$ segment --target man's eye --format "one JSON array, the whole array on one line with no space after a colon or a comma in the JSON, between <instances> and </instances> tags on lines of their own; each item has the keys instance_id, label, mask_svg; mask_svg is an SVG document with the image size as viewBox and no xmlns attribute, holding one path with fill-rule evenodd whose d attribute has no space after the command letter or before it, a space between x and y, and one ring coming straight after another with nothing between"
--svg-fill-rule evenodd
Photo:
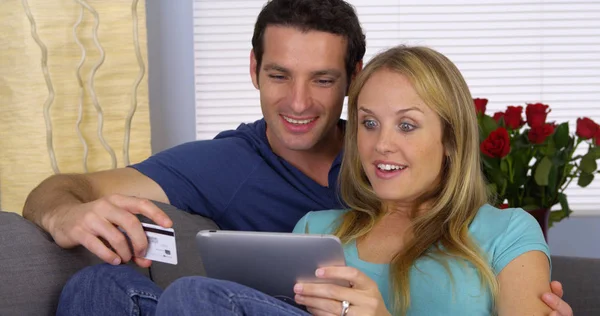
<instances>
[{"instance_id":1,"label":"man's eye","mask_svg":"<svg viewBox=\"0 0 600 316\"><path fill-rule=\"evenodd\" d=\"M277 80L284 80L285 78L286 77L282 75L278 75L270 74L269 75L268 74L269 78Z\"/></svg>"},{"instance_id":2,"label":"man's eye","mask_svg":"<svg viewBox=\"0 0 600 316\"><path fill-rule=\"evenodd\" d=\"M373 120L364 120L362 123L365 128L369 129L373 129L377 127L377 123Z\"/></svg>"},{"instance_id":3,"label":"man's eye","mask_svg":"<svg viewBox=\"0 0 600 316\"><path fill-rule=\"evenodd\" d=\"M319 85L325 86L329 86L332 85L334 81L329 79L321 79L317 80L317 82Z\"/></svg>"},{"instance_id":4,"label":"man's eye","mask_svg":"<svg viewBox=\"0 0 600 316\"><path fill-rule=\"evenodd\" d=\"M401 130L405 132L409 132L415 129L415 126L409 123L401 123L399 126Z\"/></svg>"}]
</instances>

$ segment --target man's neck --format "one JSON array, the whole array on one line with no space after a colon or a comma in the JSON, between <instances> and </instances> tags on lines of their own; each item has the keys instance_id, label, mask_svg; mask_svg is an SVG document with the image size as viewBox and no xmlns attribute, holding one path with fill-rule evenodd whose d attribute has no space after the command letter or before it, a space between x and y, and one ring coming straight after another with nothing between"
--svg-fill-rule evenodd
<instances>
[{"instance_id":1,"label":"man's neck","mask_svg":"<svg viewBox=\"0 0 600 316\"><path fill-rule=\"evenodd\" d=\"M324 139L318 144L310 150L290 150L286 148L272 148L276 154L301 171L307 176L323 186L330 186L328 179L329 171L336 157L342 149L343 145L343 132L340 126L336 126L335 131L328 138Z\"/></svg>"}]
</instances>

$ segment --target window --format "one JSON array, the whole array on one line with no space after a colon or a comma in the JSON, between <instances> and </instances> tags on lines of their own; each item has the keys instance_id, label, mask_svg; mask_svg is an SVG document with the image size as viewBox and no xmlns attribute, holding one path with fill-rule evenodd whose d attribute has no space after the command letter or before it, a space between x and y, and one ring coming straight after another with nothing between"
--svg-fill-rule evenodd
<instances>
[{"instance_id":1,"label":"window","mask_svg":"<svg viewBox=\"0 0 600 316\"><path fill-rule=\"evenodd\" d=\"M573 133L577 117L587 116L600 123L600 2L593 0L573 1L461 0L349 0L356 8L367 37L366 62L376 53L388 47L400 44L431 46L446 55L462 70L474 97L489 98L488 113L504 110L507 105L523 105L534 102L542 102L551 106L552 110L548 117L549 121L563 122L569 120ZM194 0L196 100L197 139L209 139L222 130L235 128L241 122L251 122L261 117L258 95L251 83L249 72L249 55L254 22L265 1L261 0L231 1ZM600 180L598 178L584 190L572 183L567 192L571 206L577 215L599 213Z\"/></svg>"}]
</instances>

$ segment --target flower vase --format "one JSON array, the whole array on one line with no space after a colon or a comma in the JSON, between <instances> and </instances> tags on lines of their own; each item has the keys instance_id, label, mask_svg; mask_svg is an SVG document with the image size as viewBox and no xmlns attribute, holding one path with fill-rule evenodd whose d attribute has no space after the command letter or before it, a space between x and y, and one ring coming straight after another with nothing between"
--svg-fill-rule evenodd
<instances>
[{"instance_id":1,"label":"flower vase","mask_svg":"<svg viewBox=\"0 0 600 316\"><path fill-rule=\"evenodd\" d=\"M530 210L526 211L533 216L538 222L542 230L546 243L548 240L547 236L549 220L550 212L550 208L540 208L542 209Z\"/></svg>"}]
</instances>

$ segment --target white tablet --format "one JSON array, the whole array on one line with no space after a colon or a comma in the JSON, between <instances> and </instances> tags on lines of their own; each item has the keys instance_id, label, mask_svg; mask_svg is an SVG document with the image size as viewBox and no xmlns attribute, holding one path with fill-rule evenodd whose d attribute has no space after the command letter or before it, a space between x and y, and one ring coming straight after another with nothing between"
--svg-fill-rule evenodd
<instances>
[{"instance_id":1,"label":"white tablet","mask_svg":"<svg viewBox=\"0 0 600 316\"><path fill-rule=\"evenodd\" d=\"M207 277L232 281L248 286L295 305L293 287L298 282L323 282L334 283L344 286L349 286L348 282L318 279L315 275L315 270L320 267L335 266L345 266L345 260L342 246L339 239L332 235L278 233L227 231L221 230L202 230L195 236Z\"/></svg>"}]
</instances>

